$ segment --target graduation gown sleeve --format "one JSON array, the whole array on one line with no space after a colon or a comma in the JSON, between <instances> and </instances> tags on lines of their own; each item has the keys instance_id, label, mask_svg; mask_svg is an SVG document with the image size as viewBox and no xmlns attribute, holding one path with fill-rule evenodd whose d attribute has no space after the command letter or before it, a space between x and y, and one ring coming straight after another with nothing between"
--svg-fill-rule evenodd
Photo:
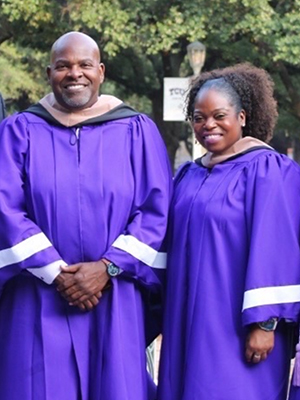
<instances>
[{"instance_id":1,"label":"graduation gown sleeve","mask_svg":"<svg viewBox=\"0 0 300 400\"><path fill-rule=\"evenodd\" d=\"M60 265L65 265L59 254L45 235L35 223L33 215L29 216L29 208L24 187L26 176L25 172L27 163L30 156L30 142L25 121L22 115L17 115L3 121L0 127L0 248L0 288L9 279L27 269L32 273L50 285L60 270Z\"/></svg>"},{"instance_id":2,"label":"graduation gown sleeve","mask_svg":"<svg viewBox=\"0 0 300 400\"><path fill-rule=\"evenodd\" d=\"M116 264L123 270L123 274L145 286L157 284L157 275L166 268L166 254L159 250L166 231L169 204L172 188L172 176L167 153L164 144L155 124L147 116L142 115L131 119L131 165L135 186L134 198L131 210L131 214L126 227L107 250L104 256Z\"/></svg>"},{"instance_id":3,"label":"graduation gown sleeve","mask_svg":"<svg viewBox=\"0 0 300 400\"><path fill-rule=\"evenodd\" d=\"M286 157L275 152L268 152L251 163L246 171L246 217L249 246L243 308L243 323L248 324L265 320L274 317L296 321L300 306L300 253L299 249L300 217L300 170L299 166Z\"/></svg>"}]
</instances>

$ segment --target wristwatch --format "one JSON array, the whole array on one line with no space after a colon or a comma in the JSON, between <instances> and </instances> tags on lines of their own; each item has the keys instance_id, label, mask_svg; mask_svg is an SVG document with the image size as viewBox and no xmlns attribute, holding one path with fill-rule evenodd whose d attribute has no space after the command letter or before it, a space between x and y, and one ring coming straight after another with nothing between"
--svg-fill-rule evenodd
<instances>
[{"instance_id":1,"label":"wristwatch","mask_svg":"<svg viewBox=\"0 0 300 400\"><path fill-rule=\"evenodd\" d=\"M115 277L119 275L121 273L121 269L113 263L111 262L107 262L109 263L106 263L107 272L110 277Z\"/></svg>"},{"instance_id":2,"label":"wristwatch","mask_svg":"<svg viewBox=\"0 0 300 400\"><path fill-rule=\"evenodd\" d=\"M268 332L273 331L275 331L276 328L278 323L278 318L272 317L274 318L271 318L266 321L260 322L256 324L261 328L259 329L261 329Z\"/></svg>"}]
</instances>

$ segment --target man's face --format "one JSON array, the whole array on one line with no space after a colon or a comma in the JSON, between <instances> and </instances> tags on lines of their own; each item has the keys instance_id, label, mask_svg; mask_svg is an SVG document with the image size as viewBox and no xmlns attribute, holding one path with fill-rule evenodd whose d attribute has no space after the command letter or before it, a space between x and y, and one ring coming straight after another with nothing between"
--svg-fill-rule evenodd
<instances>
[{"instance_id":1,"label":"man's face","mask_svg":"<svg viewBox=\"0 0 300 400\"><path fill-rule=\"evenodd\" d=\"M73 37L66 40L56 46L52 53L51 64L47 69L48 78L57 102L63 107L74 112L79 111L92 106L98 100L99 88L104 79L104 65L100 62L100 58L98 48L92 45L89 41L84 38Z\"/></svg>"}]
</instances>

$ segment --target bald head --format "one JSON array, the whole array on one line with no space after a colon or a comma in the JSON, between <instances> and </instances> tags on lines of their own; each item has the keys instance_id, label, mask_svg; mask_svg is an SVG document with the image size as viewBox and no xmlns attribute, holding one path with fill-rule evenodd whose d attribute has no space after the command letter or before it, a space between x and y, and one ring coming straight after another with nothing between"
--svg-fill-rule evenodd
<instances>
[{"instance_id":1,"label":"bald head","mask_svg":"<svg viewBox=\"0 0 300 400\"><path fill-rule=\"evenodd\" d=\"M80 32L73 31L65 34L58 38L54 43L51 49L50 58L50 62L52 63L54 57L57 52L61 53L65 48L76 48L83 47L88 49L94 53L97 58L98 56L98 62L100 62L100 51L98 46L96 42L89 36L85 34Z\"/></svg>"},{"instance_id":2,"label":"bald head","mask_svg":"<svg viewBox=\"0 0 300 400\"><path fill-rule=\"evenodd\" d=\"M57 102L66 109L73 112L79 112L84 109L90 107L98 101L99 89L104 79L104 66L100 61L100 53L98 45L92 38L85 34L78 32L69 32L60 37L52 46L50 64L47 69L48 78Z\"/></svg>"}]
</instances>

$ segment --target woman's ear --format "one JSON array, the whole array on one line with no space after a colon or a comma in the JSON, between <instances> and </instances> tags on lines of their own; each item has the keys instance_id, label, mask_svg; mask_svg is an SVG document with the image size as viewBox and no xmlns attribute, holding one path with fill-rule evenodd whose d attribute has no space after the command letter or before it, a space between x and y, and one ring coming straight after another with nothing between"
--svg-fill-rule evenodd
<instances>
[{"instance_id":1,"label":"woman's ear","mask_svg":"<svg viewBox=\"0 0 300 400\"><path fill-rule=\"evenodd\" d=\"M242 109L239 114L239 119L241 126L241 127L245 127L246 125L246 115L245 110Z\"/></svg>"}]
</instances>

